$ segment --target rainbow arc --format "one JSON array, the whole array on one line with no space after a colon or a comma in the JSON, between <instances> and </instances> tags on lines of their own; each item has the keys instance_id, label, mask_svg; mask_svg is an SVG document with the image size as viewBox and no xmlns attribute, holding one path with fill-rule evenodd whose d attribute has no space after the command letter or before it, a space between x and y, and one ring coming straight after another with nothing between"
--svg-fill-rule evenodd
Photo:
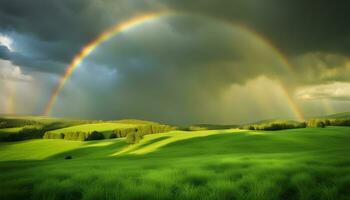
<instances>
[{"instance_id":1,"label":"rainbow arc","mask_svg":"<svg viewBox=\"0 0 350 200\"><path fill-rule=\"evenodd\" d=\"M59 95L63 89L66 83L80 64L100 45L106 42L111 38L117 35L130 29L143 24L147 22L171 15L180 15L179 13L169 12L158 12L154 13L150 13L135 17L117 24L103 32L96 38L87 44L76 54L63 75L53 90L52 94L44 110L44 115L46 116L50 115ZM261 42L265 44L280 58L283 63L283 65L290 74L294 76L293 68L284 54L279 50L267 39L256 32L248 28L241 24L238 24L227 21L223 21L230 26L233 26L253 36ZM289 105L295 115L296 118L300 120L304 120L303 114L301 110L289 93L286 88L281 82L281 84Z\"/></svg>"}]
</instances>

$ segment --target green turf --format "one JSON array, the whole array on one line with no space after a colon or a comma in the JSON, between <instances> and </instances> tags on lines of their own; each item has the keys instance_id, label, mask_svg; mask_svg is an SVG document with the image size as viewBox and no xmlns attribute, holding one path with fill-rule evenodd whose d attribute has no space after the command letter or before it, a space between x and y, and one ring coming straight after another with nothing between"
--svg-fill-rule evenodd
<instances>
[{"instance_id":1,"label":"green turf","mask_svg":"<svg viewBox=\"0 0 350 200\"><path fill-rule=\"evenodd\" d=\"M350 127L328 127L324 129L319 128L295 129L271 132L228 130L184 132L178 131L163 134L147 135L140 143L130 146L125 143L124 139L118 139L86 142L59 140L34 140L11 143L0 143L0 199L221 199L272 199L349 199L350 195ZM73 160L64 160L67 155L73 156Z\"/></svg>"}]
</instances>

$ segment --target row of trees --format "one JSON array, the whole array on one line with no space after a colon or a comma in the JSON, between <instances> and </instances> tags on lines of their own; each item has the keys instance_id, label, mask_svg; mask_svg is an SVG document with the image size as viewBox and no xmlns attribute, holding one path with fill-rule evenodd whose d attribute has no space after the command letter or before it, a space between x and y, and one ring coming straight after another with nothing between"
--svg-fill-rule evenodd
<instances>
[{"instance_id":1,"label":"row of trees","mask_svg":"<svg viewBox=\"0 0 350 200\"><path fill-rule=\"evenodd\" d=\"M43 137L45 139L57 139L74 140L83 141L96 140L100 140L105 139L104 135L98 131L86 132L77 131L77 132L58 133L52 132L46 132Z\"/></svg>"},{"instance_id":2,"label":"row of trees","mask_svg":"<svg viewBox=\"0 0 350 200\"><path fill-rule=\"evenodd\" d=\"M321 120L317 120L314 119L307 121L307 127L314 128L325 128L327 124L329 125L331 124L324 122L326 121ZM328 119L327 121L329 121Z\"/></svg>"},{"instance_id":3,"label":"row of trees","mask_svg":"<svg viewBox=\"0 0 350 200\"><path fill-rule=\"evenodd\" d=\"M255 130L280 130L287 129L304 128L308 127L313 128L324 128L327 126L350 126L350 119L312 119L305 122L287 122L289 121L283 122L271 122L255 124L251 124L241 127L242 129Z\"/></svg>"},{"instance_id":4,"label":"row of trees","mask_svg":"<svg viewBox=\"0 0 350 200\"><path fill-rule=\"evenodd\" d=\"M24 127L18 132L16 133L11 133L4 135L0 138L1 141L18 141L31 139L35 139L42 138L45 131L43 126L39 125L28 125Z\"/></svg>"},{"instance_id":5,"label":"row of trees","mask_svg":"<svg viewBox=\"0 0 350 200\"><path fill-rule=\"evenodd\" d=\"M112 135L110 135L114 138L119 138L128 137L126 136L130 133L138 133L141 135L153 134L160 133L168 132L174 130L176 130L176 128L171 126L159 124L152 124L150 125L143 125L135 127L129 128L116 129L112 131Z\"/></svg>"},{"instance_id":6,"label":"row of trees","mask_svg":"<svg viewBox=\"0 0 350 200\"><path fill-rule=\"evenodd\" d=\"M332 119L328 120L324 120L325 125L328 126L350 126L350 119Z\"/></svg>"},{"instance_id":7,"label":"row of trees","mask_svg":"<svg viewBox=\"0 0 350 200\"><path fill-rule=\"evenodd\" d=\"M13 128L17 127L32 126L40 125L41 123L37 121L33 120L21 119L1 118L0 119L0 128Z\"/></svg>"},{"instance_id":8,"label":"row of trees","mask_svg":"<svg viewBox=\"0 0 350 200\"><path fill-rule=\"evenodd\" d=\"M308 125L304 122L297 123L279 122L274 122L270 123L252 124L251 125L243 126L243 129L254 130L278 130L291 129L300 128L304 128Z\"/></svg>"},{"instance_id":9,"label":"row of trees","mask_svg":"<svg viewBox=\"0 0 350 200\"><path fill-rule=\"evenodd\" d=\"M127 143L132 144L138 143L143 137L145 135L152 134L163 133L171 131L176 130L176 127L169 126L169 125L156 124L152 124L150 125L142 125L134 128L118 129L114 130L110 137L111 138L121 138L126 137L126 139Z\"/></svg>"},{"instance_id":10,"label":"row of trees","mask_svg":"<svg viewBox=\"0 0 350 200\"><path fill-rule=\"evenodd\" d=\"M41 119L32 120L28 119L16 119L0 118L0 128L13 128L17 127L21 129L21 130L16 133L8 133L1 134L0 139L0 141L18 141L32 139L36 139L43 138L45 132L47 132L53 130L67 127L84 123L87 123L88 121L61 120Z\"/></svg>"},{"instance_id":11,"label":"row of trees","mask_svg":"<svg viewBox=\"0 0 350 200\"><path fill-rule=\"evenodd\" d=\"M141 125L136 127L128 128L122 128L113 130L111 134L109 136L110 139L117 138L125 138L126 136L126 140L129 144L133 144L138 142L142 139L144 135L168 132L176 129L177 128L166 125L156 124L151 124L149 125ZM89 132L78 131L74 132L59 133L55 132L46 132L43 137L45 139L56 139L77 140L81 141L96 140L105 139L106 135L97 131Z\"/></svg>"}]
</instances>

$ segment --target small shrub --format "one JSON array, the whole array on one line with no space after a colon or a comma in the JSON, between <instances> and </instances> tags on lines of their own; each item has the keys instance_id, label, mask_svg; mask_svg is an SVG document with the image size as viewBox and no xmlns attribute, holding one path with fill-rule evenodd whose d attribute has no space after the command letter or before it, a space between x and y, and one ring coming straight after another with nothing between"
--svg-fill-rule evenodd
<instances>
[{"instance_id":1,"label":"small shrub","mask_svg":"<svg viewBox=\"0 0 350 200\"><path fill-rule=\"evenodd\" d=\"M71 159L72 159L72 156L66 156L65 158L66 160Z\"/></svg>"}]
</instances>

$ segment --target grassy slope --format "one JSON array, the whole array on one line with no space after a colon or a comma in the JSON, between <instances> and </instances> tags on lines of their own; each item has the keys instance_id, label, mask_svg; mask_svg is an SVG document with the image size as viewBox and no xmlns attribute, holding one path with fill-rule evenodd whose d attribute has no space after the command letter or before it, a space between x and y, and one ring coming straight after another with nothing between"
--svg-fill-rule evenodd
<instances>
[{"instance_id":1,"label":"grassy slope","mask_svg":"<svg viewBox=\"0 0 350 200\"><path fill-rule=\"evenodd\" d=\"M0 171L5 173L0 173L0 199L16 198L21 199L31 197L35 199L113 199L117 198L124 199L296 199L347 199L350 194L350 159L349 154L350 128L344 127L329 127L325 129L298 129L270 132L257 132L232 130L218 131L175 132L153 135L148 135L138 144L128 147L122 139L87 142L83 142L59 140L36 140L14 143L0 143ZM64 160L65 155L73 155L73 160Z\"/></svg>"}]
</instances>

